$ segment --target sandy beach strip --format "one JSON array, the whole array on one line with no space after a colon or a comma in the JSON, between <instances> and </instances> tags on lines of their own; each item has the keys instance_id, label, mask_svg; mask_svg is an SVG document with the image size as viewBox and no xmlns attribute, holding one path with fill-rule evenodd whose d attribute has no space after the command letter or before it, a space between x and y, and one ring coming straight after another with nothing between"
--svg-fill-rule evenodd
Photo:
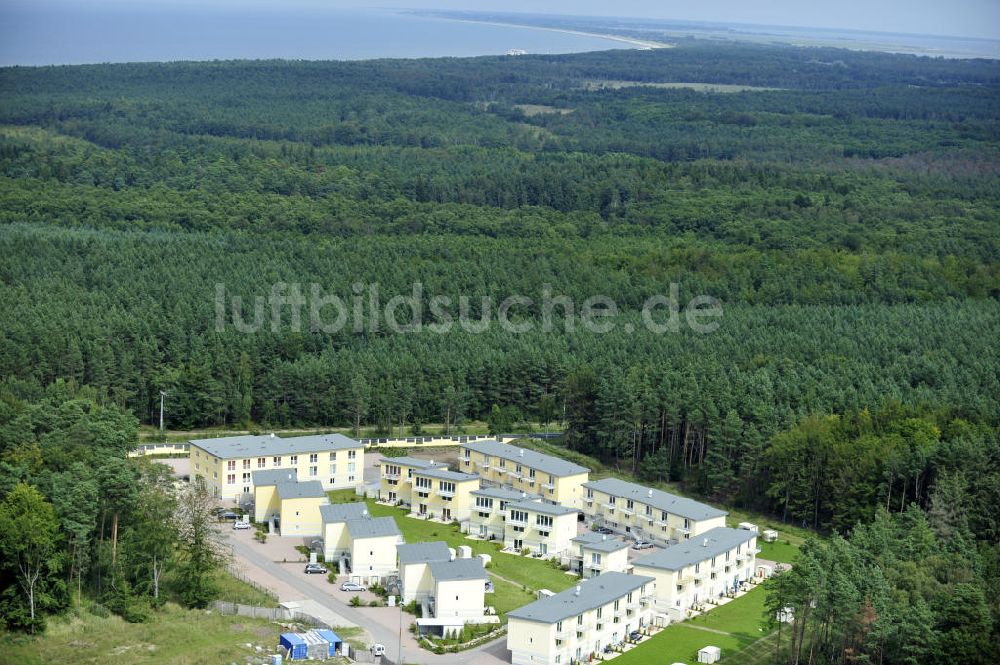
<instances>
[{"instance_id":1,"label":"sandy beach strip","mask_svg":"<svg viewBox=\"0 0 1000 665\"><path fill-rule=\"evenodd\" d=\"M513 27L575 35L602 39L624 43L647 49L673 48L672 44L603 33L588 32L564 28L560 28L504 22L479 20L436 15L419 15L425 18L434 18L443 20L464 22L505 27Z\"/></svg>"}]
</instances>

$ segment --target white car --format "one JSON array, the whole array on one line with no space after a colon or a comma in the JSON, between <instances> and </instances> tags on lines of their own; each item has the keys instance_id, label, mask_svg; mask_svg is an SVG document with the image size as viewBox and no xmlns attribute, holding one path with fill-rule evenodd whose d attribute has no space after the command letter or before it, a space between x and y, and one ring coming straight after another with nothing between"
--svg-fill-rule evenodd
<instances>
[{"instance_id":1,"label":"white car","mask_svg":"<svg viewBox=\"0 0 1000 665\"><path fill-rule=\"evenodd\" d=\"M357 592L366 591L366 587L356 583L352 582L346 582L341 585L340 590L348 592Z\"/></svg>"},{"instance_id":2,"label":"white car","mask_svg":"<svg viewBox=\"0 0 1000 665\"><path fill-rule=\"evenodd\" d=\"M371 648L371 652L373 656L381 656L385 654L385 646L379 643L375 643Z\"/></svg>"},{"instance_id":3,"label":"white car","mask_svg":"<svg viewBox=\"0 0 1000 665\"><path fill-rule=\"evenodd\" d=\"M633 549L638 550L651 549L654 545L650 541L637 540L632 546Z\"/></svg>"},{"instance_id":4,"label":"white car","mask_svg":"<svg viewBox=\"0 0 1000 665\"><path fill-rule=\"evenodd\" d=\"M250 522L242 521L238 521L233 523L233 530L239 530L250 529L251 525Z\"/></svg>"}]
</instances>

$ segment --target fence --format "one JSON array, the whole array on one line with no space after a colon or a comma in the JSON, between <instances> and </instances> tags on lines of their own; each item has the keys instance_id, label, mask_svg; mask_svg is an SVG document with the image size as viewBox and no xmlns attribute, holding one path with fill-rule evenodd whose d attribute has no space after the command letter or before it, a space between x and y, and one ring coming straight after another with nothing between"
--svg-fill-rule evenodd
<instances>
[{"instance_id":1,"label":"fence","mask_svg":"<svg viewBox=\"0 0 1000 665\"><path fill-rule=\"evenodd\" d=\"M231 563L228 567L228 571L231 576L272 600L276 606L278 602L278 597L273 591L268 588L249 578L241 569Z\"/></svg>"}]
</instances>

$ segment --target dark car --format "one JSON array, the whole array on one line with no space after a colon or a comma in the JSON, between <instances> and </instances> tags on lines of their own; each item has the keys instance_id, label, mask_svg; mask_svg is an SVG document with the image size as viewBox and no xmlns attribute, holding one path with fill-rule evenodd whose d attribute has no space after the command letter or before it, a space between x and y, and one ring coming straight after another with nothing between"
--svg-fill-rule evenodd
<instances>
[{"instance_id":1,"label":"dark car","mask_svg":"<svg viewBox=\"0 0 1000 665\"><path fill-rule=\"evenodd\" d=\"M632 631L629 635L629 639L633 641L638 641L642 638L642 634L640 632L636 631Z\"/></svg>"},{"instance_id":2,"label":"dark car","mask_svg":"<svg viewBox=\"0 0 1000 665\"><path fill-rule=\"evenodd\" d=\"M304 574L324 574L329 573L327 569L324 565L317 563L309 563L305 565Z\"/></svg>"},{"instance_id":3,"label":"dark car","mask_svg":"<svg viewBox=\"0 0 1000 665\"><path fill-rule=\"evenodd\" d=\"M219 520L236 520L239 516L236 512L230 511L225 511L219 514Z\"/></svg>"},{"instance_id":4,"label":"dark car","mask_svg":"<svg viewBox=\"0 0 1000 665\"><path fill-rule=\"evenodd\" d=\"M610 528L601 526L602 527L595 527L594 530L595 533L604 534L612 534L613 532Z\"/></svg>"}]
</instances>

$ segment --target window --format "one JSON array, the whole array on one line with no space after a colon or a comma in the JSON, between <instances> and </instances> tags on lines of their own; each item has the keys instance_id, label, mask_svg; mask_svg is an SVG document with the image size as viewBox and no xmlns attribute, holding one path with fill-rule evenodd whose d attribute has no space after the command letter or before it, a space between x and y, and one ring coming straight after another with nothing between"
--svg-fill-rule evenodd
<instances>
[{"instance_id":1,"label":"window","mask_svg":"<svg viewBox=\"0 0 1000 665\"><path fill-rule=\"evenodd\" d=\"M266 467L266 458L264 457L260 457L258 458L257 459L257 468L262 469Z\"/></svg>"},{"instance_id":2,"label":"window","mask_svg":"<svg viewBox=\"0 0 1000 665\"><path fill-rule=\"evenodd\" d=\"M597 613L596 615L597 619L601 619L602 617L603 611L603 607L601 607L597 609Z\"/></svg>"},{"instance_id":3,"label":"window","mask_svg":"<svg viewBox=\"0 0 1000 665\"><path fill-rule=\"evenodd\" d=\"M336 452L330 452L329 455L329 460L332 461L336 460Z\"/></svg>"},{"instance_id":4,"label":"window","mask_svg":"<svg viewBox=\"0 0 1000 665\"><path fill-rule=\"evenodd\" d=\"M290 456L290 463L292 466L296 466L298 462L298 458L297 455L294 455Z\"/></svg>"},{"instance_id":5,"label":"window","mask_svg":"<svg viewBox=\"0 0 1000 665\"><path fill-rule=\"evenodd\" d=\"M432 485L431 479L423 477L417 477L415 481L416 487L426 489L431 489Z\"/></svg>"},{"instance_id":6,"label":"window","mask_svg":"<svg viewBox=\"0 0 1000 665\"><path fill-rule=\"evenodd\" d=\"M235 471L236 467L236 463L235 460L231 460L227 462L227 470L230 471Z\"/></svg>"},{"instance_id":7,"label":"window","mask_svg":"<svg viewBox=\"0 0 1000 665\"><path fill-rule=\"evenodd\" d=\"M246 459L242 461L242 468L245 469L250 469L251 465L250 460Z\"/></svg>"},{"instance_id":8,"label":"window","mask_svg":"<svg viewBox=\"0 0 1000 665\"><path fill-rule=\"evenodd\" d=\"M553 522L552 516L536 515L536 524L540 526L547 527L552 527Z\"/></svg>"},{"instance_id":9,"label":"window","mask_svg":"<svg viewBox=\"0 0 1000 665\"><path fill-rule=\"evenodd\" d=\"M586 491L586 498L589 499L593 499L593 490L588 488ZM550 477L550 484L551 482L551 475Z\"/></svg>"},{"instance_id":10,"label":"window","mask_svg":"<svg viewBox=\"0 0 1000 665\"><path fill-rule=\"evenodd\" d=\"M499 463L499 467L501 468L505 468L505 460L501 458Z\"/></svg>"},{"instance_id":11,"label":"window","mask_svg":"<svg viewBox=\"0 0 1000 665\"><path fill-rule=\"evenodd\" d=\"M348 472L353 474L356 470L356 463L351 461L348 465Z\"/></svg>"},{"instance_id":12,"label":"window","mask_svg":"<svg viewBox=\"0 0 1000 665\"><path fill-rule=\"evenodd\" d=\"M227 484L231 485L236 483L236 475L234 474L228 474L227 477Z\"/></svg>"},{"instance_id":13,"label":"window","mask_svg":"<svg viewBox=\"0 0 1000 665\"><path fill-rule=\"evenodd\" d=\"M356 458L356 451L354 450L349 450L348 453L348 460L352 460Z\"/></svg>"},{"instance_id":14,"label":"window","mask_svg":"<svg viewBox=\"0 0 1000 665\"><path fill-rule=\"evenodd\" d=\"M278 456L274 456L272 460L272 465L275 467L280 467L282 463L282 457Z\"/></svg>"},{"instance_id":15,"label":"window","mask_svg":"<svg viewBox=\"0 0 1000 665\"><path fill-rule=\"evenodd\" d=\"M645 515L651 517L652 513L652 509L649 505L645 506Z\"/></svg>"},{"instance_id":16,"label":"window","mask_svg":"<svg viewBox=\"0 0 1000 665\"><path fill-rule=\"evenodd\" d=\"M661 511L661 521L665 523L668 521L668 515L666 511Z\"/></svg>"},{"instance_id":17,"label":"window","mask_svg":"<svg viewBox=\"0 0 1000 665\"><path fill-rule=\"evenodd\" d=\"M314 453L313 453L309 455L309 461L310 463L314 463L318 462L318 454Z\"/></svg>"},{"instance_id":18,"label":"window","mask_svg":"<svg viewBox=\"0 0 1000 665\"><path fill-rule=\"evenodd\" d=\"M249 473L243 473L242 475L242 479L244 483L248 483L251 482L251 474Z\"/></svg>"},{"instance_id":19,"label":"window","mask_svg":"<svg viewBox=\"0 0 1000 665\"><path fill-rule=\"evenodd\" d=\"M476 497L476 506L479 508L492 509L493 499L486 497Z\"/></svg>"},{"instance_id":20,"label":"window","mask_svg":"<svg viewBox=\"0 0 1000 665\"><path fill-rule=\"evenodd\" d=\"M337 472L337 465L335 464L330 464L329 467L329 474L334 476Z\"/></svg>"},{"instance_id":21,"label":"window","mask_svg":"<svg viewBox=\"0 0 1000 665\"><path fill-rule=\"evenodd\" d=\"M600 565L602 560L602 555L598 553L591 553L591 565Z\"/></svg>"},{"instance_id":22,"label":"window","mask_svg":"<svg viewBox=\"0 0 1000 665\"><path fill-rule=\"evenodd\" d=\"M684 520L684 528L686 529L690 529L690 519L686 518Z\"/></svg>"},{"instance_id":23,"label":"window","mask_svg":"<svg viewBox=\"0 0 1000 665\"><path fill-rule=\"evenodd\" d=\"M318 467L316 466L310 466L309 471L309 476L314 477L318 475Z\"/></svg>"},{"instance_id":24,"label":"window","mask_svg":"<svg viewBox=\"0 0 1000 665\"><path fill-rule=\"evenodd\" d=\"M529 469L529 477L533 479L534 478L535 478L536 473L535 469Z\"/></svg>"},{"instance_id":25,"label":"window","mask_svg":"<svg viewBox=\"0 0 1000 665\"><path fill-rule=\"evenodd\" d=\"M522 466L519 464L517 464L516 467L516 473L521 473L522 471Z\"/></svg>"},{"instance_id":26,"label":"window","mask_svg":"<svg viewBox=\"0 0 1000 665\"><path fill-rule=\"evenodd\" d=\"M630 499L629 498L626 505L627 509L632 510L634 507L634 501Z\"/></svg>"},{"instance_id":27,"label":"window","mask_svg":"<svg viewBox=\"0 0 1000 665\"><path fill-rule=\"evenodd\" d=\"M439 490L442 492L451 493L455 493L455 483L446 481L439 481Z\"/></svg>"},{"instance_id":28,"label":"window","mask_svg":"<svg viewBox=\"0 0 1000 665\"><path fill-rule=\"evenodd\" d=\"M510 519L513 521L522 522L527 522L528 518L528 514L526 511L518 510L512 510Z\"/></svg>"},{"instance_id":29,"label":"window","mask_svg":"<svg viewBox=\"0 0 1000 665\"><path fill-rule=\"evenodd\" d=\"M335 477L330 477L328 483L332 485L336 485L336 481Z\"/></svg>"},{"instance_id":30,"label":"window","mask_svg":"<svg viewBox=\"0 0 1000 665\"><path fill-rule=\"evenodd\" d=\"M609 504L612 506L616 505L616 497L614 496L610 496L609 499Z\"/></svg>"}]
</instances>

